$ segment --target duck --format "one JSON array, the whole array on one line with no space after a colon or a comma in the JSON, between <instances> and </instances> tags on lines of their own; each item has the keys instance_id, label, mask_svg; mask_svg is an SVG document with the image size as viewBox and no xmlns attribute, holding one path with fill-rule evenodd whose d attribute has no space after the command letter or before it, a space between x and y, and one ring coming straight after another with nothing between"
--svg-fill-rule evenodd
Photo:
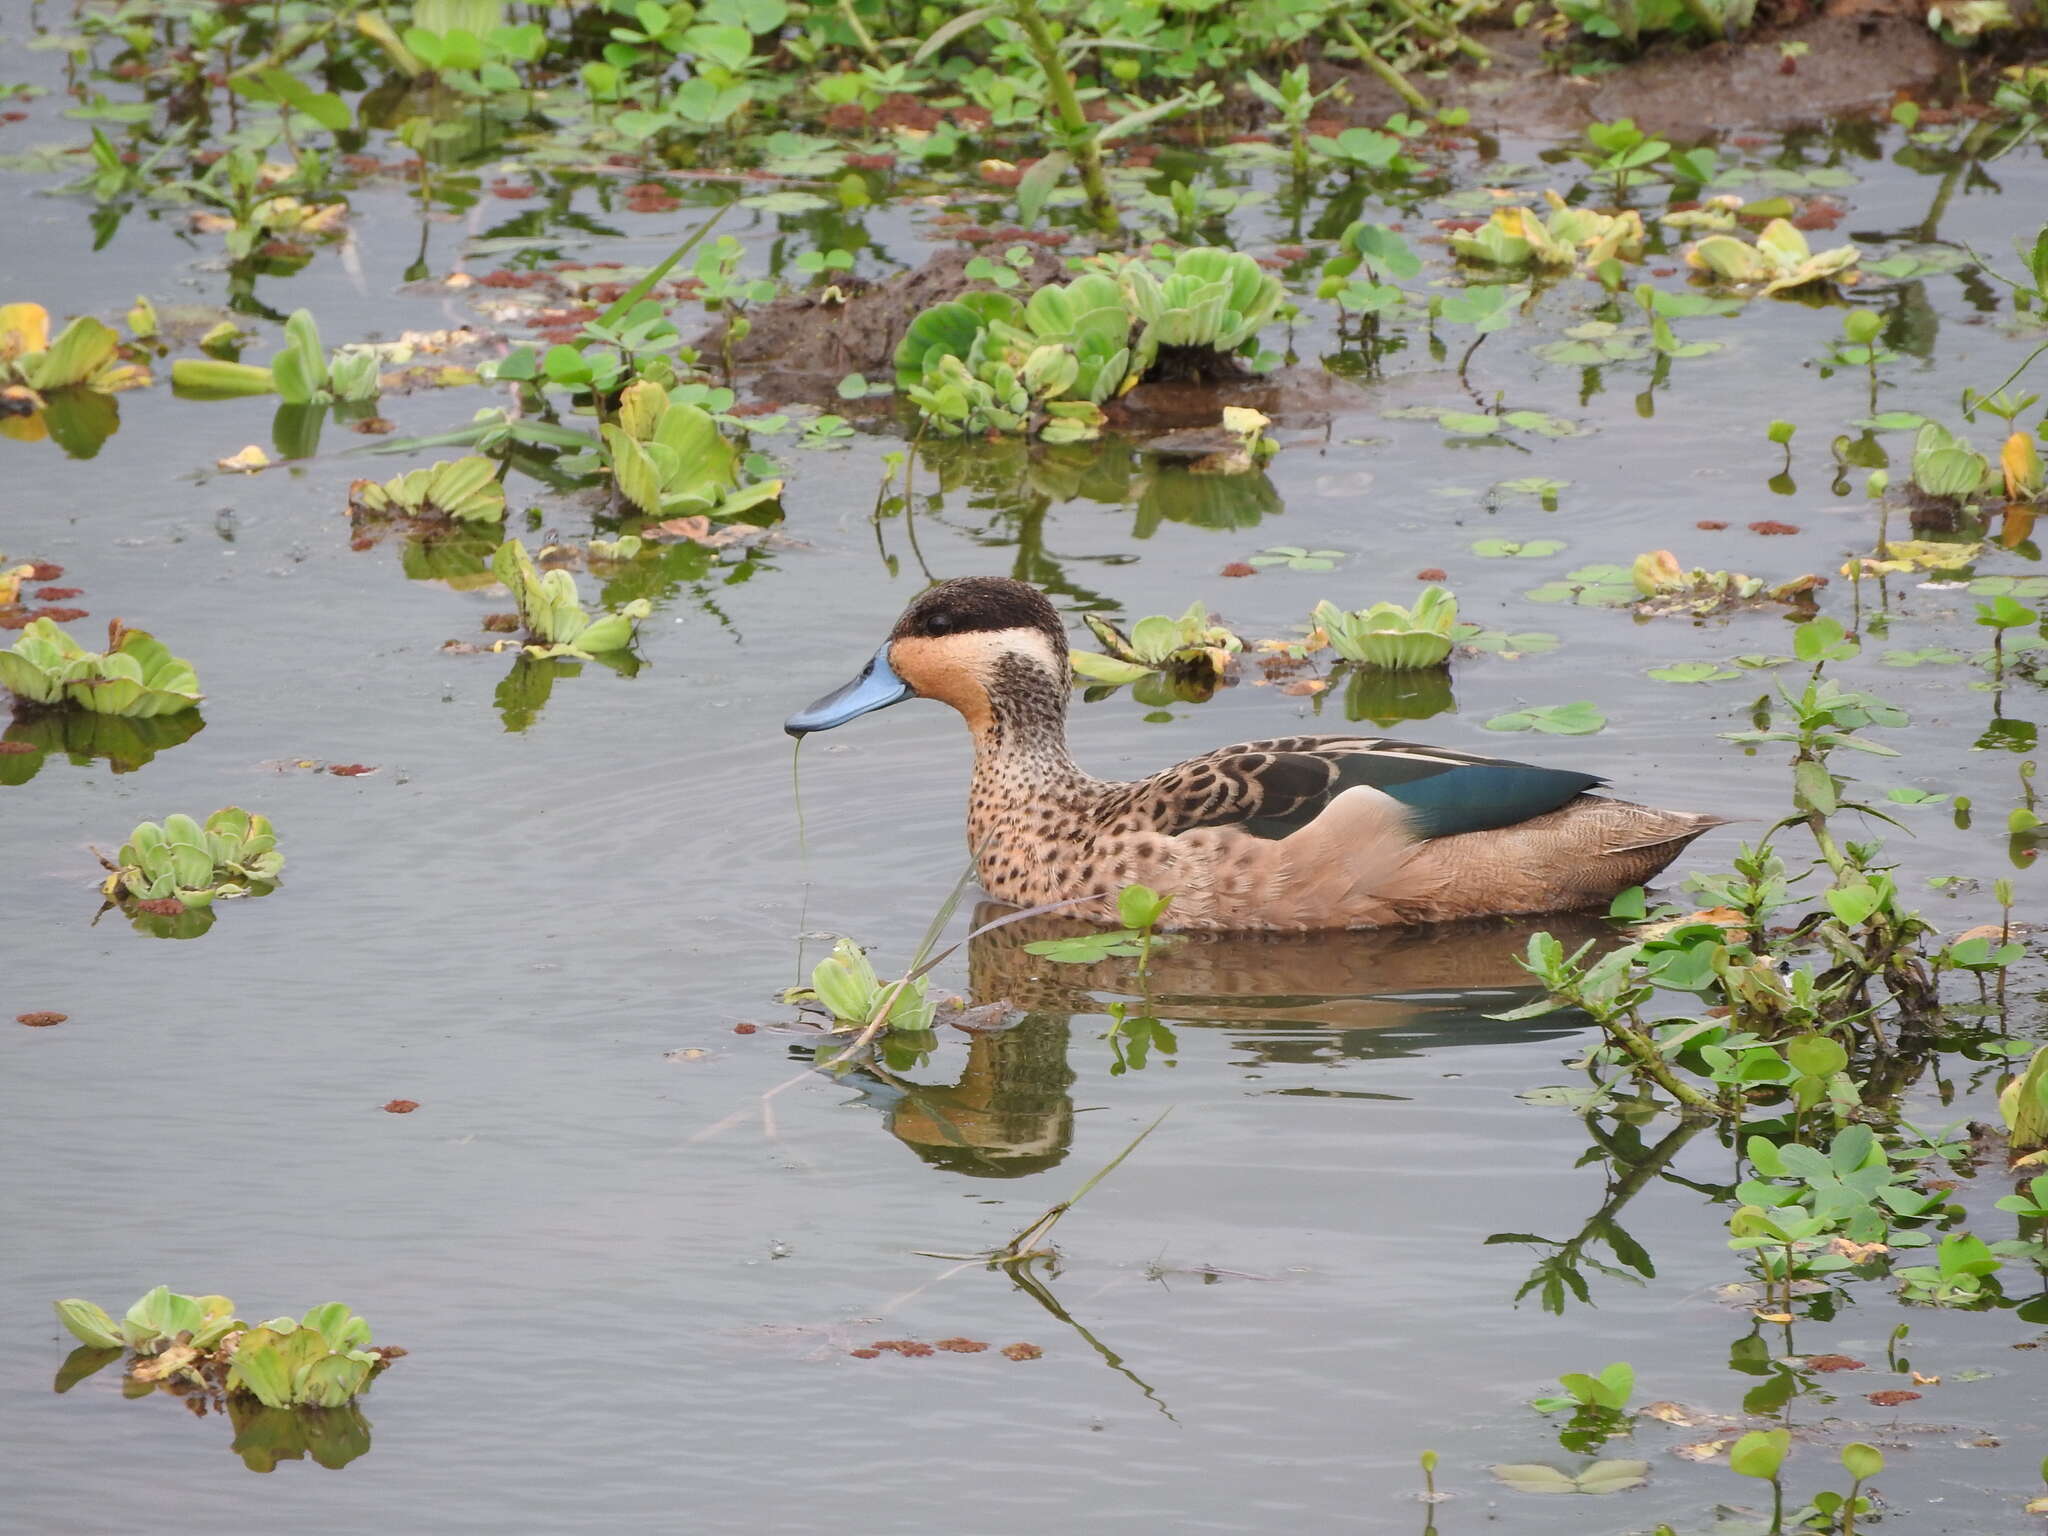
<instances>
[{"instance_id":1,"label":"duck","mask_svg":"<svg viewBox=\"0 0 2048 1536\"><path fill-rule=\"evenodd\" d=\"M787 719L784 729L798 739L916 697L939 701L962 715L975 744L966 826L980 884L991 898L1021 909L1062 907L1073 915L1117 926L1117 894L1135 884L1172 896L1163 929L1299 931L1372 928L1573 910L1598 905L1662 872L1692 840L1726 819L1708 814L1659 809L1597 794L1602 777L1386 737L1299 734L1227 745L1134 782L1094 778L1072 758L1065 733L1071 678L1065 625L1039 589L1011 578L969 577L940 581L914 598L858 676Z\"/></svg>"}]
</instances>

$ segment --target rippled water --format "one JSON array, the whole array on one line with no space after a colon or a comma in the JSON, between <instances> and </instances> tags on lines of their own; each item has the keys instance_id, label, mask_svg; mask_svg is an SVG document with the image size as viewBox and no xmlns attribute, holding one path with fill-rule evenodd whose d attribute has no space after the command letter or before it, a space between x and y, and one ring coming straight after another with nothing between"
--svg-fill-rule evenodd
<instances>
[{"instance_id":1,"label":"rippled water","mask_svg":"<svg viewBox=\"0 0 2048 1536\"><path fill-rule=\"evenodd\" d=\"M1551 1430L1524 1402L1562 1371L1634 1361L1641 1395L1731 1414L1754 1379L1728 1368L1751 1320L1712 1293L1740 1273L1707 1188L1730 1179L1727 1149L1653 1118L1600 1155L1579 1119L1515 1095L1563 1081L1585 1038L1569 1017L1506 1025L1524 930L1197 940L1159 957L1150 990L1179 1050L1118 1073L1104 1006L1140 993L1127 962L1061 969L999 931L945 963L942 982L1031 1010L1013 1034L945 1044L928 1064L836 1082L803 1073L799 1036L732 1025L785 1017L772 998L839 931L900 965L959 873L967 739L942 709L909 707L810 743L800 843L783 715L853 671L921 581L901 521L870 527L887 435L826 454L787 446L789 545L682 587L643 630L644 672L562 677L529 729L506 730L495 700L508 658L443 653L504 599L405 581L392 549L350 550L344 488L374 467L332 426L321 458L241 479L207 466L270 430L267 402L188 405L160 389L121 397L121 429L90 462L8 442L0 549L62 564L93 614L148 626L194 662L207 690L203 732L130 773L54 754L0 797L5 1010L62 1009L69 1024L0 1037L10 1240L0 1252L0 1442L11 1530L95 1533L163 1521L313 1532L446 1531L1420 1530L1418 1453L1441 1452L1442 1532L1700 1529L1717 1502L1756 1504L1751 1484L1663 1453L1705 1432L1645 1423L1651 1485L1613 1501L1514 1497L1485 1468L1557 1456ZM1417 569L1445 568L1469 619L1562 635L1554 654L1460 666L1455 708L1402 734L1600 771L1628 796L1755 819L1704 838L1680 868L1709 868L1788 803L1783 770L1722 741L1765 684L1660 685L1645 667L1783 647L1778 616L1692 623L1531 604L1520 594L1574 566L1658 548L1775 577L1833 569L1875 533L1867 503L1830 494L1829 435L1865 409L1861 375L1817 376L1841 311L1779 303L1685 327L1726 350L1680 364L1640 415L1646 365L1617 365L1594 387L1528 351L1581 318L1564 289L1474 357L1474 382L1593 429L1529 449L1448 444L1434 424L1380 412L1468 399L1446 366L1403 354L1324 430L1292 426L1255 527L1181 523L1142 497L918 489L917 549L938 575L1021 571L1081 604L1138 615L1205 600L1242 634L1284 634L1317 601L1406 596ZM47 1304L74 1294L117 1306L155 1282L232 1295L254 1316L344 1297L410 1352L363 1402L371 1449L340 1471L300 1461L251 1477L221 1424L122 1396L112 1372L51 1396L66 1348ZM1870 1409L1858 1377L1792 1417L1887 1444L1886 1496L1914 1532L2023 1531L2043 1434L2030 1331L2009 1317L1899 1309L1867 1286L1834 1325L1803 1324L1798 1345L1880 1361L1895 1322L1951 1384L1900 1411ZM154 942L94 913L92 857L140 819L234 802L271 815L290 863L277 895L231 906L198 942ZM1972 794L1988 812L1970 830L1923 809L1897 844L1908 875L2013 873L2029 908L2041 876L2009 865L2001 832L2017 757L1972 748L1994 705L1961 667L1883 668L1859 675L1913 711L1905 757L1862 765L1868 780ZM77 208L11 179L10 291L63 311L220 294L220 273L165 225L134 221L97 254ZM1160 723L1125 696L1075 708L1075 751L1097 773L1136 775L1217 742L1316 727L1315 704L1248 681ZM418 235L399 197L356 198L360 284L330 252L266 300L312 307L332 341L461 319L457 300L397 291ZM2025 355L1979 281L1920 284L1885 407L1943 413ZM1060 1226L1061 1266L1037 1288L936 1257L995 1245L1072 1191L1167 1108L1172 1116ZM2048 201L2048 171L2026 150L1955 193L1938 234L1997 253ZM1850 238L1899 237L1925 220L1937 178L1851 154ZM1530 1233L1614 1267L1616 1228L1655 1277L1585 1272L1594 1306L1515 1297L1548 1248L1486 1239ZM1968 595L1903 586L1890 594L1893 646L1974 645ZM1585 697L1611 717L1591 738L1502 737L1481 724L1504 709ZM1036 1343L1043 1359L849 1357L876 1337ZM1277 542L1349 551L1339 571L1221 580L1218 568ZM633 233L577 253L645 261L674 242L677 219L618 216ZM480 401L428 393L384 403L406 432L446 429ZM1792 497L1770 493L1772 417L1798 420ZM588 507L514 483L543 526L584 534ZM1543 561L1477 559L1480 536L1567 540ZM1570 481L1555 512L1487 487L1529 473ZM1987 1108L1928 1083L1913 1117L1938 1125ZM906 214L874 218L901 262L927 249ZM1928 900L1955 927L1992 911L1982 891ZM1795 1487L1831 1484L1832 1450L1795 1455ZM1315 305L1295 341L1311 364L1333 341ZM476 229L429 230L436 273ZM1239 243L1263 250L1286 231L1252 218ZM375 764L374 775L338 779L298 762ZM2001 703L2013 719L2041 713L2023 681ZM1800 525L1791 538L1743 532L1762 517ZM1979 570L2031 571L2031 545Z\"/></svg>"}]
</instances>

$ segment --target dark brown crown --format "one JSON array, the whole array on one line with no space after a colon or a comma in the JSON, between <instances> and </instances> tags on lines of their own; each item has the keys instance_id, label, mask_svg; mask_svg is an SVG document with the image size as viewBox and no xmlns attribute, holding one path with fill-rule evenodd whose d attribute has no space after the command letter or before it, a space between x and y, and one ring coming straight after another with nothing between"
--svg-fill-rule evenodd
<instances>
[{"instance_id":1,"label":"dark brown crown","mask_svg":"<svg viewBox=\"0 0 2048 1536\"><path fill-rule=\"evenodd\" d=\"M908 606L892 632L891 639L944 637L948 635L1021 628L1034 629L1045 635L1057 653L1064 656L1067 646L1064 627L1056 610L1037 588L1009 578L972 577L944 581L923 593Z\"/></svg>"}]
</instances>

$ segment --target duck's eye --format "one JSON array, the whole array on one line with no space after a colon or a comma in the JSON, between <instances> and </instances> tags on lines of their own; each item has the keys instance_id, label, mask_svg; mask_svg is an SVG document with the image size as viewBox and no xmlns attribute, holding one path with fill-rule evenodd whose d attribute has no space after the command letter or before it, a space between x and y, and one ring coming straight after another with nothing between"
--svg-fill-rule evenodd
<instances>
[{"instance_id":1,"label":"duck's eye","mask_svg":"<svg viewBox=\"0 0 2048 1536\"><path fill-rule=\"evenodd\" d=\"M925 626L931 634L944 634L953 630L956 622L953 616L947 613L941 612L930 615Z\"/></svg>"}]
</instances>

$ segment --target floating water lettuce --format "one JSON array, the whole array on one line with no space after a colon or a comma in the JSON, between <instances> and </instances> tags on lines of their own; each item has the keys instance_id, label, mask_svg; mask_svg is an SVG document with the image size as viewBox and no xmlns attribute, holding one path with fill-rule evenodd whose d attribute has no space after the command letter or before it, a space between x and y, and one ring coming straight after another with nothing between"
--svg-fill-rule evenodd
<instances>
[{"instance_id":1,"label":"floating water lettuce","mask_svg":"<svg viewBox=\"0 0 2048 1536\"><path fill-rule=\"evenodd\" d=\"M472 523L501 522L505 511L505 496L494 461L479 455L470 455L404 474L383 483L363 479L353 482L349 491L351 511L374 516L400 515L417 518L443 518Z\"/></svg>"},{"instance_id":2,"label":"floating water lettuce","mask_svg":"<svg viewBox=\"0 0 2048 1536\"><path fill-rule=\"evenodd\" d=\"M306 308L294 310L285 323L285 345L266 367L208 358L174 360L172 367L173 388L181 394L202 398L226 398L275 392L285 404L311 404L372 401L381 393L380 355L374 346L340 348L330 358L323 348L316 320Z\"/></svg>"},{"instance_id":3,"label":"floating water lettuce","mask_svg":"<svg viewBox=\"0 0 2048 1536\"><path fill-rule=\"evenodd\" d=\"M1639 260L1646 231L1640 214L1631 209L1615 216L1572 206L1555 192L1546 190L1544 196L1551 213L1546 220L1525 206L1497 209L1479 230L1453 232L1449 238L1453 252L1462 259L1506 267L1534 266L1567 269L1583 263L1590 268L1608 259Z\"/></svg>"},{"instance_id":4,"label":"floating water lettuce","mask_svg":"<svg viewBox=\"0 0 2048 1536\"><path fill-rule=\"evenodd\" d=\"M828 956L812 969L812 987L787 993L787 1001L814 1001L828 1011L837 1025L860 1029L880 1018L884 999L894 989L886 1015L890 1030L922 1032L932 1028L937 1006L927 996L927 978L919 977L896 990L895 983L882 980L860 947L848 938L839 938Z\"/></svg>"},{"instance_id":5,"label":"floating water lettuce","mask_svg":"<svg viewBox=\"0 0 2048 1536\"><path fill-rule=\"evenodd\" d=\"M1968 439L1954 434L1934 421L1923 422L1916 433L1911 469L1912 483L1926 495L1947 498L1967 498L1983 491L1997 478L1989 459L1976 451Z\"/></svg>"},{"instance_id":6,"label":"floating water lettuce","mask_svg":"<svg viewBox=\"0 0 2048 1536\"><path fill-rule=\"evenodd\" d=\"M1277 316L1286 301L1283 284L1244 253L1211 248L1181 250L1160 278L1142 256L1125 260L1117 274L1127 307L1142 327L1133 351L1132 368L1142 376L1152 370L1162 348L1189 349L1214 355L1214 363L1192 358L1196 371L1206 371L1226 356L1249 348L1264 325Z\"/></svg>"},{"instance_id":7,"label":"floating water lettuce","mask_svg":"<svg viewBox=\"0 0 2048 1536\"><path fill-rule=\"evenodd\" d=\"M146 367L121 361L119 334L90 316L75 317L51 343L48 312L39 303L23 302L0 305L0 385L23 387L37 394L79 386L105 394L148 385L152 379Z\"/></svg>"},{"instance_id":8,"label":"floating water lettuce","mask_svg":"<svg viewBox=\"0 0 2048 1536\"><path fill-rule=\"evenodd\" d=\"M650 600L637 598L617 611L594 619L579 603L573 579L567 570L538 571L523 543L514 538L500 545L492 557L491 570L510 592L525 629L542 644L528 649L539 656L584 656L621 650L632 644L638 621L652 613Z\"/></svg>"},{"instance_id":9,"label":"floating water lettuce","mask_svg":"<svg viewBox=\"0 0 2048 1536\"><path fill-rule=\"evenodd\" d=\"M139 1299L118 1322L92 1302L74 1298L54 1304L59 1321L84 1347L67 1366L62 1388L106 1365L124 1349L133 1351L128 1379L146 1391L152 1385L190 1386L253 1397L269 1408L337 1408L357 1397L400 1350L372 1350L370 1327L343 1303L326 1303L308 1310L302 1318L278 1317L253 1327L238 1319L233 1301L220 1295L188 1296L159 1285ZM104 1352L96 1364L90 1352Z\"/></svg>"},{"instance_id":10,"label":"floating water lettuce","mask_svg":"<svg viewBox=\"0 0 2048 1536\"><path fill-rule=\"evenodd\" d=\"M162 824L147 821L138 825L123 845L102 890L110 900L130 898L149 901L175 900L187 908L209 908L217 897L242 895L275 882L285 859L276 849L275 831L266 817L229 806L210 815L203 825L182 814L169 815Z\"/></svg>"},{"instance_id":11,"label":"floating water lettuce","mask_svg":"<svg viewBox=\"0 0 2048 1536\"><path fill-rule=\"evenodd\" d=\"M722 434L712 416L697 405L673 402L664 387L643 378L626 387L622 394L617 422L601 427L604 447L621 500L651 517L709 515L728 518L778 499L783 487L779 478L739 487L739 452Z\"/></svg>"},{"instance_id":12,"label":"floating water lettuce","mask_svg":"<svg viewBox=\"0 0 2048 1536\"><path fill-rule=\"evenodd\" d=\"M1111 684L1132 683L1157 671L1214 681L1225 672L1233 655L1242 650L1243 640L1223 626L1211 624L1206 606L1197 600L1178 618L1154 615L1136 621L1128 636L1101 615L1084 614L1084 621L1103 646L1105 654L1076 650L1069 658L1074 671L1083 678Z\"/></svg>"},{"instance_id":13,"label":"floating water lettuce","mask_svg":"<svg viewBox=\"0 0 2048 1536\"><path fill-rule=\"evenodd\" d=\"M1857 263L1861 256L1857 247L1847 245L1819 253L1812 252L1804 235L1786 219L1774 218L1763 228L1752 245L1730 234L1709 235L1686 251L1686 264L1732 286L1755 289L1763 296L1840 276Z\"/></svg>"},{"instance_id":14,"label":"floating water lettuce","mask_svg":"<svg viewBox=\"0 0 2048 1536\"><path fill-rule=\"evenodd\" d=\"M20 703L38 706L74 705L96 713L144 718L191 709L201 698L193 668L144 631L125 628L117 619L110 624L108 650L102 654L87 651L47 617L29 622L12 649L0 652L0 682Z\"/></svg>"},{"instance_id":15,"label":"floating water lettuce","mask_svg":"<svg viewBox=\"0 0 2048 1536\"><path fill-rule=\"evenodd\" d=\"M1451 654L1457 622L1456 597L1432 584L1419 593L1411 608L1385 601L1361 610L1345 612L1326 600L1318 604L1311 617L1341 658L1356 664L1388 670L1409 670L1443 666Z\"/></svg>"}]
</instances>

